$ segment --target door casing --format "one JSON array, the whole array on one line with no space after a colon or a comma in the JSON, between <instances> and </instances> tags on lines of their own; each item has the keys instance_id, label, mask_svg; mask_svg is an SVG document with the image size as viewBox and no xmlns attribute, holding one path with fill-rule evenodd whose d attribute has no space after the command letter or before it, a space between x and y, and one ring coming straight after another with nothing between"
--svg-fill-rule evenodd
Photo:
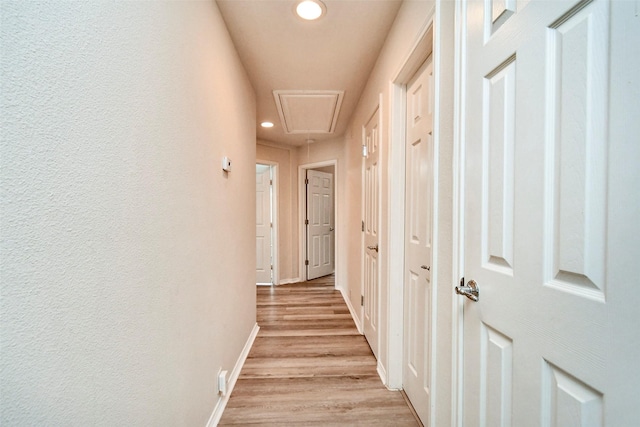
<instances>
[{"instance_id":1,"label":"door casing","mask_svg":"<svg viewBox=\"0 0 640 427\"><path fill-rule=\"evenodd\" d=\"M394 206L405 206L406 168L405 162L406 108L406 85L421 65L433 52L433 14L430 18L425 22L413 47L392 81L391 112L391 137L389 166L394 172L389 175L389 205ZM387 369L387 387L394 389L402 389L403 366L404 294L405 266L405 249L404 232L405 218L404 210L389 209L389 253L394 255L388 257L389 273L387 282L389 287L388 298L388 335L387 346L389 365ZM433 232L432 277L434 289L437 285L437 230L435 226ZM433 204L434 214L432 223L436 224L438 208L437 201L437 183L434 183ZM438 145L434 143L434 174L437 178ZM434 141L437 141L438 130L437 123L434 116ZM437 103L434 110L437 114ZM431 390L435 389L432 383Z\"/></svg>"},{"instance_id":2,"label":"door casing","mask_svg":"<svg viewBox=\"0 0 640 427\"><path fill-rule=\"evenodd\" d=\"M386 375L380 362L380 358L381 288L381 257L378 249L374 253L366 246L374 243L379 247L382 242L381 211L381 165L382 137L381 112L382 96L379 96L379 102L376 106L373 113L362 128L362 148L367 150L368 154L362 158L361 198L362 202L361 216L363 225L361 243L361 285L360 294L362 299L360 307L362 330L378 362L378 371L383 381ZM375 167L372 175L367 176L367 165L372 162L374 151L375 153ZM375 137L368 140L372 135L368 133L371 123L376 133ZM373 280L367 276L372 272L367 269L372 265L375 271ZM369 199L373 194L367 194L368 191L375 192L374 203L369 204ZM376 263L367 264L367 260L372 260ZM373 237L377 237L376 242L370 241ZM368 188L372 183L375 189Z\"/></svg>"}]
</instances>

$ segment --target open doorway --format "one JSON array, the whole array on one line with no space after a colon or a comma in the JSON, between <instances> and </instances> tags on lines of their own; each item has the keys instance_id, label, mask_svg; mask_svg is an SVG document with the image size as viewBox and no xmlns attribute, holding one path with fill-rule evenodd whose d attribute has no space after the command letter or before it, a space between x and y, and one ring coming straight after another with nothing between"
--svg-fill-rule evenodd
<instances>
[{"instance_id":1,"label":"open doorway","mask_svg":"<svg viewBox=\"0 0 640 427\"><path fill-rule=\"evenodd\" d=\"M325 162L299 166L300 184L300 211L301 237L300 252L302 257L301 273L303 280L311 280L316 278L334 274L336 269L336 199L336 160Z\"/></svg>"},{"instance_id":2,"label":"open doorway","mask_svg":"<svg viewBox=\"0 0 640 427\"><path fill-rule=\"evenodd\" d=\"M277 187L276 183L277 173L277 168L276 164L256 163L256 285L273 285L278 283L277 264Z\"/></svg>"}]
</instances>

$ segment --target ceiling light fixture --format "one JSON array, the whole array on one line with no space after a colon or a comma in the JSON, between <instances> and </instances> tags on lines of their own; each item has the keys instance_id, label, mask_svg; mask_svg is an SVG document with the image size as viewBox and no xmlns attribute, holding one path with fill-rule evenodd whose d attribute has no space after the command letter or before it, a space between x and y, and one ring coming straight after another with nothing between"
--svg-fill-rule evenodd
<instances>
[{"instance_id":1,"label":"ceiling light fixture","mask_svg":"<svg viewBox=\"0 0 640 427\"><path fill-rule=\"evenodd\" d=\"M314 20L319 18L325 13L326 9L325 5L321 1L317 0L304 0L297 4L296 8L296 12L302 19L309 20Z\"/></svg>"},{"instance_id":2,"label":"ceiling light fixture","mask_svg":"<svg viewBox=\"0 0 640 427\"><path fill-rule=\"evenodd\" d=\"M274 125L273 123L268 121L265 121L260 124L263 128L270 128L274 127Z\"/></svg>"}]
</instances>

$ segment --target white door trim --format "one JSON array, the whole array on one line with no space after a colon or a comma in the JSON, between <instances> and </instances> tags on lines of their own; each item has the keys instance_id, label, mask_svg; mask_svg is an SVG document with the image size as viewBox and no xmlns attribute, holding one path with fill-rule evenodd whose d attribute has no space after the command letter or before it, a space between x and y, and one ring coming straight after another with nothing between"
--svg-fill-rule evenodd
<instances>
[{"instance_id":1,"label":"white door trim","mask_svg":"<svg viewBox=\"0 0 640 427\"><path fill-rule=\"evenodd\" d=\"M464 101L466 74L466 28L464 21L466 14L466 1L456 2L455 9L454 77L454 105L453 120L454 126L453 149L453 161L452 230L452 277L457 280L464 276L464 221L465 177L464 173L465 157L465 145L464 141L465 129L465 106ZM463 427L463 324L463 315L464 299L453 297L452 302L452 378L451 425L457 427Z\"/></svg>"},{"instance_id":2,"label":"white door trim","mask_svg":"<svg viewBox=\"0 0 640 427\"><path fill-rule=\"evenodd\" d=\"M390 150L389 170L391 171L389 181L389 202L391 206L405 206L405 169L406 101L406 85L422 63L426 60L433 50L433 9L429 14L410 52L402 63L390 84L391 101ZM402 389L403 360L404 278L404 210L391 209L389 213L389 223L388 280L388 311L389 315L388 334L388 346L389 364L387 372L387 387L394 389ZM433 257L434 263L433 267L434 289L437 284L436 265L437 237L434 226ZM434 185L434 210L433 223L437 224L437 185ZM438 146L434 147L434 167L437 171ZM437 135L437 129L434 117L434 135ZM431 389L436 390L432 383Z\"/></svg>"},{"instance_id":3,"label":"white door trim","mask_svg":"<svg viewBox=\"0 0 640 427\"><path fill-rule=\"evenodd\" d=\"M376 227L378 231L378 245L382 244L382 235L383 229L381 221L382 215L382 195L381 176L384 159L382 153L383 124L382 120L383 114L382 106L383 98L381 93L378 97L378 103L375 107L364 125L361 126L361 143L363 151L366 144L367 132L366 127L377 114L378 118L378 147L377 152L378 159L377 180L378 184L377 205L377 222ZM380 362L380 349L381 333L380 327L381 313L381 288L382 284L381 275L381 257L378 255L377 282L377 294L375 300L377 305L375 311L377 314L375 321L378 325L375 341L375 349L370 345L378 362L378 372L383 382L386 382L386 373L384 367ZM365 295L365 283L366 269L365 265L366 247L366 233L363 228L361 235L360 269L361 271L361 281L360 296L366 300L369 295ZM361 163L361 217L362 223L366 226L366 192L365 177L367 157L362 154ZM360 328L366 337L366 319L365 304L360 304Z\"/></svg>"},{"instance_id":4,"label":"white door trim","mask_svg":"<svg viewBox=\"0 0 640 427\"><path fill-rule=\"evenodd\" d=\"M279 266L278 249L279 245L278 211L279 200L278 191L278 177L279 163L265 160L256 159L256 164L266 165L270 166L271 170L273 183L272 184L272 220L273 224L272 241L272 246L273 278L272 276L273 285L279 285Z\"/></svg>"},{"instance_id":5,"label":"white door trim","mask_svg":"<svg viewBox=\"0 0 640 427\"><path fill-rule=\"evenodd\" d=\"M298 201L299 245L299 265L300 277L302 281L307 281L307 273L304 262L305 260L306 236L304 224L306 209L306 199L305 184L306 170L329 166L334 166L334 218L335 222L334 226L335 230L334 240L335 262L335 287L339 289L343 288L342 282L339 280L340 276L340 260L341 254L339 242L341 225L338 213L339 211L339 180L338 159L298 165Z\"/></svg>"}]
</instances>

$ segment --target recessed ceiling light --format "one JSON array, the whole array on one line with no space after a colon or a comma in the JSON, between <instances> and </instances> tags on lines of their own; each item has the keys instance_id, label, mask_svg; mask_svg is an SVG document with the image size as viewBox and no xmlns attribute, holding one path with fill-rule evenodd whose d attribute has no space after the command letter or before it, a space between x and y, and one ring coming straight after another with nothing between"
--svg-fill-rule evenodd
<instances>
[{"instance_id":1,"label":"recessed ceiling light","mask_svg":"<svg viewBox=\"0 0 640 427\"><path fill-rule=\"evenodd\" d=\"M302 18L306 20L314 20L320 18L324 13L326 9L324 4L318 0L304 0L296 5L296 13Z\"/></svg>"},{"instance_id":2,"label":"recessed ceiling light","mask_svg":"<svg viewBox=\"0 0 640 427\"><path fill-rule=\"evenodd\" d=\"M265 128L270 128L274 127L274 125L273 123L268 121L265 121L260 124L260 125Z\"/></svg>"}]
</instances>

